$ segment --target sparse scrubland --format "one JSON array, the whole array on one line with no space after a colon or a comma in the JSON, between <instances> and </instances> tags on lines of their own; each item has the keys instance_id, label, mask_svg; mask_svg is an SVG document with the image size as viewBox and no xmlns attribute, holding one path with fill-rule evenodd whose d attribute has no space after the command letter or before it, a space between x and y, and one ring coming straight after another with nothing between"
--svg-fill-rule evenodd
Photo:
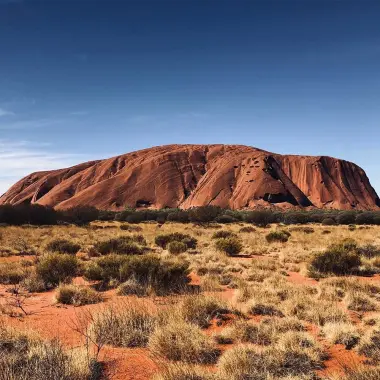
<instances>
[{"instance_id":1,"label":"sparse scrubland","mask_svg":"<svg viewBox=\"0 0 380 380\"><path fill-rule=\"evenodd\" d=\"M374 224L378 217L372 213L323 212L305 213L244 212L222 211L218 209L185 211L175 210L111 213L89 210L64 212L65 224L55 225L59 219L55 211L38 209L32 216L41 223L15 223L24 211L20 208L12 223L0 226L0 379L113 379L152 378L156 380L329 379L379 379L380 350L380 227Z\"/></svg>"}]
</instances>

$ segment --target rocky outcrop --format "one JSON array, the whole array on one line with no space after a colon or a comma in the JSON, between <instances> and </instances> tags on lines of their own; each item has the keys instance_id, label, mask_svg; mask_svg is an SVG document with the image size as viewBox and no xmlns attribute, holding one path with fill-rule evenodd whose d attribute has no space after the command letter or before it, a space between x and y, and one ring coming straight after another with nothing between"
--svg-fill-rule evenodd
<instances>
[{"instance_id":1,"label":"rocky outcrop","mask_svg":"<svg viewBox=\"0 0 380 380\"><path fill-rule=\"evenodd\" d=\"M20 180L0 198L0 204L8 204L35 203L63 209L81 205L90 205L103 209L120 210L127 206L140 208L149 207L155 208L172 207L187 208L211 204L236 209L264 207L274 205L281 207L309 207L343 209L379 209L380 202L364 171L353 163L329 157L319 157L274 154L253 147L232 145L169 145L146 149L103 160L89 162L65 169L34 173Z\"/></svg>"}]
</instances>

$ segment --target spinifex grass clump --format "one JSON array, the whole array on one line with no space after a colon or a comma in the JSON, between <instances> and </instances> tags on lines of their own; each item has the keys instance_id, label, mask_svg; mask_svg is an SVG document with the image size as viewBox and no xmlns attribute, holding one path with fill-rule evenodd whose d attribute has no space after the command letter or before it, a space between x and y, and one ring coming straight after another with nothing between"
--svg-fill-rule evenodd
<instances>
[{"instance_id":1,"label":"spinifex grass clump","mask_svg":"<svg viewBox=\"0 0 380 380\"><path fill-rule=\"evenodd\" d=\"M85 380L92 379L96 380L101 378L101 367L94 357L84 350L77 350L75 351L65 350L58 340L44 341L37 336L33 334L12 329L0 326L0 380L53 380L57 379L64 380Z\"/></svg>"}]
</instances>

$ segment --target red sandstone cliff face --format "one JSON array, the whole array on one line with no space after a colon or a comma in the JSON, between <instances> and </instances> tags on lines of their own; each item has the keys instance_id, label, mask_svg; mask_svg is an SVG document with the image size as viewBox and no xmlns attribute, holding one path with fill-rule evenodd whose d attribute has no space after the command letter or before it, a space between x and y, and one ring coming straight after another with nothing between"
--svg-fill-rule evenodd
<instances>
[{"instance_id":1,"label":"red sandstone cliff face","mask_svg":"<svg viewBox=\"0 0 380 380\"><path fill-rule=\"evenodd\" d=\"M34 173L20 180L0 198L0 204L35 203L52 206L62 209L82 205L89 205L104 209L118 210L127 207L176 207L187 208L211 204L234 209L250 208L273 205L284 207L293 206L344 209L379 209L380 201L363 170L353 163L328 157L322 157L279 155L248 146L224 145L170 145L147 149L104 160L88 162L66 169Z\"/></svg>"}]
</instances>

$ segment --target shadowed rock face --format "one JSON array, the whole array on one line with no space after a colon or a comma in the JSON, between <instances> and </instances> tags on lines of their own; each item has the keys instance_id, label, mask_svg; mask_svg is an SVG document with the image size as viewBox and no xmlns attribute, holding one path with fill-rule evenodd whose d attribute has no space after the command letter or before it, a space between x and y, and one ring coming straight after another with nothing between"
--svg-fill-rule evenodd
<instances>
[{"instance_id":1,"label":"shadowed rock face","mask_svg":"<svg viewBox=\"0 0 380 380\"><path fill-rule=\"evenodd\" d=\"M170 145L151 148L103 160L89 162L65 169L33 173L19 181L0 198L0 204L36 203L63 209L81 205L90 205L101 209L120 210L127 206L140 208L149 207L155 208L172 207L187 208L211 204L234 209L251 208L274 205L284 207L292 206L343 209L379 209L380 202L364 171L353 163L329 157L298 156L273 154L253 147L232 145Z\"/></svg>"}]
</instances>

